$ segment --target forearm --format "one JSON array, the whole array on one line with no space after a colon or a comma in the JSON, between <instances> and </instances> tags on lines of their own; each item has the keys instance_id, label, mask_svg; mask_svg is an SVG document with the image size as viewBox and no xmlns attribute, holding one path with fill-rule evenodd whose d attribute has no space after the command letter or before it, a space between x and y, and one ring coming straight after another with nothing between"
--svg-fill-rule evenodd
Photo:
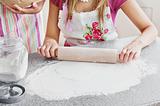
<instances>
[{"instance_id":1,"label":"forearm","mask_svg":"<svg viewBox=\"0 0 160 106\"><path fill-rule=\"evenodd\" d=\"M58 42L59 42L59 40L60 30L58 26L59 12L59 8L51 2L50 3L49 13L47 26L46 35L46 39L47 37L55 40Z\"/></svg>"},{"instance_id":2,"label":"forearm","mask_svg":"<svg viewBox=\"0 0 160 106\"><path fill-rule=\"evenodd\" d=\"M141 8L136 1L137 0L127 0L123 6L121 7L123 11L136 26L140 31L141 33L141 35L134 40L131 44L133 44L133 46L138 46L142 48L146 47L148 45L155 40L156 36L157 36L158 32L156 28L151 21L144 12Z\"/></svg>"},{"instance_id":3,"label":"forearm","mask_svg":"<svg viewBox=\"0 0 160 106\"><path fill-rule=\"evenodd\" d=\"M145 28L145 29L141 31L141 35L137 37L134 41L138 43L140 47L144 48L145 47L151 44L156 38L158 34L158 32L155 26L153 25L151 25Z\"/></svg>"},{"instance_id":4,"label":"forearm","mask_svg":"<svg viewBox=\"0 0 160 106\"><path fill-rule=\"evenodd\" d=\"M58 44L59 40L59 34L58 36L56 35L50 34L46 34L46 39L49 38L54 39Z\"/></svg>"}]
</instances>

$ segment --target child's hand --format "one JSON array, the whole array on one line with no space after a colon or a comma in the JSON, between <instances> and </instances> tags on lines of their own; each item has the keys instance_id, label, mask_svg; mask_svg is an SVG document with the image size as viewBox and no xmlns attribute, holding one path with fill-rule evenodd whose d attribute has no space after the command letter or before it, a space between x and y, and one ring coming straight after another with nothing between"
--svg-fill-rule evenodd
<instances>
[{"instance_id":1,"label":"child's hand","mask_svg":"<svg viewBox=\"0 0 160 106\"><path fill-rule=\"evenodd\" d=\"M13 12L19 14L34 14L40 12L43 7L45 0L41 0L40 2L36 2L32 3L32 6L27 8L23 8L15 4L16 5L10 5L4 2L6 1L3 1L2 4L4 5Z\"/></svg>"},{"instance_id":2,"label":"child's hand","mask_svg":"<svg viewBox=\"0 0 160 106\"><path fill-rule=\"evenodd\" d=\"M56 56L56 52L58 48L58 46L57 41L51 38L47 37L46 36L43 46L38 48L38 54L39 54L45 57L50 58L55 58Z\"/></svg>"},{"instance_id":3,"label":"child's hand","mask_svg":"<svg viewBox=\"0 0 160 106\"><path fill-rule=\"evenodd\" d=\"M136 41L136 40L132 42L125 47L123 49L119 55L119 58L120 62L125 63L135 59L139 57L141 53L142 47L140 43L142 42L138 41Z\"/></svg>"}]
</instances>

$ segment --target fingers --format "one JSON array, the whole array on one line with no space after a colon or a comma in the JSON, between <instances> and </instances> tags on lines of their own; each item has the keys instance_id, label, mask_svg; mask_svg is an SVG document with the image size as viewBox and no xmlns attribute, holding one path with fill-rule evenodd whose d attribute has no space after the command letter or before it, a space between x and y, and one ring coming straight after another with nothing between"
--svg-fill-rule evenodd
<instances>
[{"instance_id":1,"label":"fingers","mask_svg":"<svg viewBox=\"0 0 160 106\"><path fill-rule=\"evenodd\" d=\"M16 4L12 5L14 4L11 5L7 4L4 2L1 3L6 6L8 9L17 14L34 14L40 12L43 7L45 0L42 0L37 2L32 3L32 6L30 7L23 8ZM20 0L20 2L24 2L27 0Z\"/></svg>"},{"instance_id":2,"label":"fingers","mask_svg":"<svg viewBox=\"0 0 160 106\"><path fill-rule=\"evenodd\" d=\"M48 44L45 49L44 51L45 55L42 55L48 58L52 58L50 57L55 58L56 56L56 51L58 47L57 45L50 45Z\"/></svg>"},{"instance_id":3,"label":"fingers","mask_svg":"<svg viewBox=\"0 0 160 106\"><path fill-rule=\"evenodd\" d=\"M119 55L119 59L121 63L126 63L135 59L139 57L140 56L140 52L137 50L124 48L120 54Z\"/></svg>"},{"instance_id":4,"label":"fingers","mask_svg":"<svg viewBox=\"0 0 160 106\"><path fill-rule=\"evenodd\" d=\"M20 14L21 14L25 13L22 7L21 7L16 4L12 6L14 7L11 9L14 9L13 13L14 12Z\"/></svg>"},{"instance_id":5,"label":"fingers","mask_svg":"<svg viewBox=\"0 0 160 106\"><path fill-rule=\"evenodd\" d=\"M32 6L31 7L23 8L17 5L18 4L13 5L13 7L9 9L12 11L12 12L20 14L34 14L40 12L44 4L44 1L46 0L41 0L43 1L37 2L32 3Z\"/></svg>"},{"instance_id":6,"label":"fingers","mask_svg":"<svg viewBox=\"0 0 160 106\"><path fill-rule=\"evenodd\" d=\"M123 59L125 55L125 54L127 51L128 50L124 48L120 54L119 58L120 56L120 59L121 63Z\"/></svg>"},{"instance_id":7,"label":"fingers","mask_svg":"<svg viewBox=\"0 0 160 106\"><path fill-rule=\"evenodd\" d=\"M23 13L23 9L19 6L17 4L10 6L12 5L7 4L2 2L2 4L6 6L8 9L14 13L18 14L22 14Z\"/></svg>"},{"instance_id":8,"label":"fingers","mask_svg":"<svg viewBox=\"0 0 160 106\"><path fill-rule=\"evenodd\" d=\"M46 47L44 51L45 55L45 57L50 58L51 58L50 50L52 46L50 45L46 45Z\"/></svg>"},{"instance_id":9,"label":"fingers","mask_svg":"<svg viewBox=\"0 0 160 106\"><path fill-rule=\"evenodd\" d=\"M56 41L52 40L48 40L48 42L46 39L46 41L42 47L37 48L37 50L38 54L39 54L44 57L49 58L55 58L56 56L56 51L58 47L58 45Z\"/></svg>"},{"instance_id":10,"label":"fingers","mask_svg":"<svg viewBox=\"0 0 160 106\"><path fill-rule=\"evenodd\" d=\"M56 53L57 47L52 47L50 50L51 57L53 58L57 57Z\"/></svg>"},{"instance_id":11,"label":"fingers","mask_svg":"<svg viewBox=\"0 0 160 106\"><path fill-rule=\"evenodd\" d=\"M45 57L46 56L45 53L46 46L44 45L43 45L40 50L41 55Z\"/></svg>"},{"instance_id":12,"label":"fingers","mask_svg":"<svg viewBox=\"0 0 160 106\"><path fill-rule=\"evenodd\" d=\"M127 49L127 51L124 56L123 61L124 63L128 62L129 57L131 52L131 50Z\"/></svg>"},{"instance_id":13,"label":"fingers","mask_svg":"<svg viewBox=\"0 0 160 106\"><path fill-rule=\"evenodd\" d=\"M7 4L2 2L2 4L6 6L8 9L14 13L19 13L18 9L17 11L12 5L12 7Z\"/></svg>"},{"instance_id":14,"label":"fingers","mask_svg":"<svg viewBox=\"0 0 160 106\"><path fill-rule=\"evenodd\" d=\"M14 13L23 14L30 14L35 12L35 11L32 7L28 8L23 8L15 4L14 6L13 6L15 11L17 11Z\"/></svg>"},{"instance_id":15,"label":"fingers","mask_svg":"<svg viewBox=\"0 0 160 106\"><path fill-rule=\"evenodd\" d=\"M33 8L37 8L38 6L37 2L33 2L35 3L32 3Z\"/></svg>"},{"instance_id":16,"label":"fingers","mask_svg":"<svg viewBox=\"0 0 160 106\"><path fill-rule=\"evenodd\" d=\"M40 1L42 2L35 2L31 5L33 6L29 8L24 8L24 12L29 14L33 13L31 14L35 13L39 13L43 7L44 3L44 1Z\"/></svg>"},{"instance_id":17,"label":"fingers","mask_svg":"<svg viewBox=\"0 0 160 106\"><path fill-rule=\"evenodd\" d=\"M43 7L45 0L43 0L36 2L32 3L32 6L29 8L24 8L25 13L31 14L32 13L36 13L40 12Z\"/></svg>"},{"instance_id":18,"label":"fingers","mask_svg":"<svg viewBox=\"0 0 160 106\"><path fill-rule=\"evenodd\" d=\"M136 59L134 57L136 53L135 53L132 51L129 56L128 58L128 62L129 61Z\"/></svg>"}]
</instances>

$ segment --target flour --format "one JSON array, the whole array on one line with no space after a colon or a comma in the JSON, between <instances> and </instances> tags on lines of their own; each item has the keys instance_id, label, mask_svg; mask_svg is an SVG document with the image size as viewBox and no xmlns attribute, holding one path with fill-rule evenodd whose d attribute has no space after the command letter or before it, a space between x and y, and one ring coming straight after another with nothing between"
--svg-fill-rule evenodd
<instances>
[{"instance_id":1,"label":"flour","mask_svg":"<svg viewBox=\"0 0 160 106\"><path fill-rule=\"evenodd\" d=\"M21 40L17 39L9 39L13 41L11 42L9 42L8 45L5 45L1 44L0 47L0 81L8 82L17 81L23 78L25 75L27 71L28 63L28 53L26 49L22 43ZM10 43L12 44L9 44Z\"/></svg>"},{"instance_id":2,"label":"flour","mask_svg":"<svg viewBox=\"0 0 160 106\"><path fill-rule=\"evenodd\" d=\"M71 97L75 97L85 95L99 95L103 94L105 95L112 94L126 90L128 90L132 87L138 84L140 84L142 79L157 72L158 65L160 58L157 54L160 53L160 39L156 39L159 40L153 45L152 45L144 50L140 59L126 64L105 64L93 63L73 62L69 62L63 61L56 64L48 65L38 69L33 73L27 77L26 82L26 88L29 94L36 95L37 95L47 100L55 100L68 99ZM129 38L119 39L114 42L107 42L107 44L98 43L100 44L96 46L99 47L106 47L115 48L119 50L120 50L127 44L132 41L135 37L127 37Z\"/></svg>"},{"instance_id":3,"label":"flour","mask_svg":"<svg viewBox=\"0 0 160 106\"><path fill-rule=\"evenodd\" d=\"M18 54L13 57L13 54L8 56L4 58L1 58L0 61L0 81L11 82L9 81L13 82L11 81L17 81L23 78L24 78L25 75L27 71L28 63L28 54L26 52L20 51L22 52Z\"/></svg>"},{"instance_id":4,"label":"flour","mask_svg":"<svg viewBox=\"0 0 160 106\"><path fill-rule=\"evenodd\" d=\"M53 100L68 99L71 97L75 97L85 95L98 95L102 94L106 95L116 93L122 91L127 90L131 87L136 85L140 83L142 78L147 77L145 76L150 75L156 73L157 69L156 70L157 65L151 64L144 60L138 60L125 64L102 64L94 63L72 62L67 62L63 61L56 64L45 66L41 68L36 70L33 74L29 75L26 80L26 88L28 89L28 93L33 95L37 95L47 100Z\"/></svg>"}]
</instances>

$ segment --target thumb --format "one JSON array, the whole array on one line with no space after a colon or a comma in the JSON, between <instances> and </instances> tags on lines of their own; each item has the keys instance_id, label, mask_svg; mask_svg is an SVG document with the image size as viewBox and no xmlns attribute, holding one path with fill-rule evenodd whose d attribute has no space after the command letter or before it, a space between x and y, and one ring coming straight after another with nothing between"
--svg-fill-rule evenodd
<instances>
[{"instance_id":1,"label":"thumb","mask_svg":"<svg viewBox=\"0 0 160 106\"><path fill-rule=\"evenodd\" d=\"M35 3L32 3L32 7L35 8L39 7L38 6L37 2L33 2Z\"/></svg>"}]
</instances>

